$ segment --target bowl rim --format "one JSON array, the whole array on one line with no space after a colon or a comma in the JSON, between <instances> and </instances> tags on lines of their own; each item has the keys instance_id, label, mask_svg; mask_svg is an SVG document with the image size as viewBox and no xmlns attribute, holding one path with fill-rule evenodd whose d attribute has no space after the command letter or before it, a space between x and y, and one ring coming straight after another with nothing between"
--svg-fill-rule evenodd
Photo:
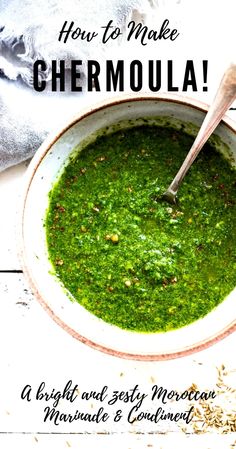
<instances>
[{"instance_id":1,"label":"bowl rim","mask_svg":"<svg viewBox=\"0 0 236 449\"><path fill-rule=\"evenodd\" d=\"M17 212L17 246L18 258L24 275L32 292L41 305L58 325L73 337L88 346L107 354L125 359L144 361L163 361L187 356L208 348L209 347L225 338L236 330L236 318L219 332L201 341L185 347L183 350L172 351L165 354L137 354L120 351L107 347L89 339L73 329L57 316L39 292L31 272L31 268L27 265L24 237L24 219L25 209L28 193L33 179L38 167L53 145L59 140L62 135L80 121L98 111L119 104L124 104L133 101L158 101L173 103L183 105L200 111L206 113L209 107L206 103L190 97L167 93L157 94L143 93L141 94L125 94L106 99L96 103L91 106L84 108L65 123L64 126L53 132L46 138L40 146L31 160L24 176L23 185ZM236 135L236 123L225 114L221 122L232 132Z\"/></svg>"}]
</instances>

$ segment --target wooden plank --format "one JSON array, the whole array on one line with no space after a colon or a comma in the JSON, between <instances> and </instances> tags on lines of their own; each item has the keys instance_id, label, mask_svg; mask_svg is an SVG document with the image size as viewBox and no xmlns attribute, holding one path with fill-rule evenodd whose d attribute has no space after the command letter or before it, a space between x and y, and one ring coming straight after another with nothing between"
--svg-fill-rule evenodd
<instances>
[{"instance_id":1,"label":"wooden plank","mask_svg":"<svg viewBox=\"0 0 236 449\"><path fill-rule=\"evenodd\" d=\"M0 270L11 270L20 269L20 266L17 255L16 229L17 223L16 212L19 206L19 199L21 191L22 182L22 178L28 164L27 163L23 163L8 169L0 174L0 218Z\"/></svg>"},{"instance_id":2,"label":"wooden plank","mask_svg":"<svg viewBox=\"0 0 236 449\"><path fill-rule=\"evenodd\" d=\"M12 449L12 447L18 447L26 449L47 449L50 447L60 449L109 449L112 447L126 449L172 449L176 448L187 449L214 449L235 449L236 434L224 435L203 435L205 436L195 435L188 436L182 435L133 435L127 434L118 436L116 435L72 435L54 435L32 434L26 435L20 434L6 435L0 435L0 445L5 449Z\"/></svg>"}]
</instances>

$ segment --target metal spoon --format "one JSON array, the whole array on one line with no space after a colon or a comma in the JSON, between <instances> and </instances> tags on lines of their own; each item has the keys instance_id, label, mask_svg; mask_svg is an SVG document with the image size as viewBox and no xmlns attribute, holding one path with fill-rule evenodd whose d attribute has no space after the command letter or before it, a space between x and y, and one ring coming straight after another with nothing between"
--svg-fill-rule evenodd
<instances>
[{"instance_id":1,"label":"metal spoon","mask_svg":"<svg viewBox=\"0 0 236 449\"><path fill-rule=\"evenodd\" d=\"M176 203L176 196L180 185L184 177L205 143L213 132L221 120L227 110L236 98L236 65L234 64L227 69L221 81L215 97L208 111L195 140L191 148L177 174L165 193L163 195L163 199L171 203Z\"/></svg>"}]
</instances>

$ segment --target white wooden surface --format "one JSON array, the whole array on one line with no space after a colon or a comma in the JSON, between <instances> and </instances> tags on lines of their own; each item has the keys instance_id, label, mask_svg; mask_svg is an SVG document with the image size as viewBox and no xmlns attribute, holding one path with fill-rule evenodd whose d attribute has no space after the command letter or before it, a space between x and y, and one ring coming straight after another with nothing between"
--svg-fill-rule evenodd
<instances>
[{"instance_id":1,"label":"white wooden surface","mask_svg":"<svg viewBox=\"0 0 236 449\"><path fill-rule=\"evenodd\" d=\"M119 359L96 351L73 339L54 322L41 307L31 293L25 280L17 257L16 230L16 214L23 177L27 164L23 163L0 174L0 448L6 449L14 447L31 448L97 448L121 447L125 449L172 449L176 447L199 449L223 449L236 447L236 432L222 434L225 428L213 429L206 433L193 434L191 425L185 434L177 424L171 426L165 421L157 424L147 423L129 424L126 420L115 424L111 421L98 424L82 422L66 423L56 426L52 423L43 421L43 410L47 404L34 400L30 402L22 401L20 397L23 386L30 384L34 393L43 380L49 389L63 389L68 379L78 386L79 392L93 390L100 391L105 384L111 390L129 390L137 384L144 391L149 390L154 383L169 389L185 390L195 383L202 390L217 389L218 373L217 369L223 365L228 372L226 383L230 389L236 389L236 333L206 350L181 359L163 362L140 362ZM198 92L191 95L207 102L211 101L217 84L219 80L220 64L214 65L212 61L225 56L225 50L213 57L214 49L211 44L211 51L208 92ZM189 52L179 48L184 60L198 50L200 59L207 58L210 50L210 40L206 49L198 43L201 36L196 34L194 50L192 44ZM228 399L226 387L223 395L218 397L218 402L224 407ZM236 395L232 392L230 396L230 407L236 412ZM95 401L90 401L87 405L90 411L97 408ZM236 121L236 110L231 110L228 115ZM223 34L216 28L219 40ZM227 53L232 53L227 45ZM146 402L147 410L150 404Z\"/></svg>"},{"instance_id":2,"label":"white wooden surface","mask_svg":"<svg viewBox=\"0 0 236 449\"><path fill-rule=\"evenodd\" d=\"M47 389L63 389L68 380L78 385L79 393L92 390L100 391L103 386L107 385L110 391L114 389L126 391L138 384L141 390L148 391L154 383L170 389L185 390L195 383L202 390L218 390L218 368L224 366L228 373L225 377L225 386L217 398L218 404L236 414L236 358L235 354L236 342L236 333L230 336L206 350L184 358L163 362L140 362L119 359L96 351L75 340L54 323L32 295L25 280L17 257L16 228L16 214L23 177L27 164L23 163L0 174L0 448L7 449L17 447L27 449L36 448L41 449L54 448L110 449L110 447L128 449L172 449L176 448L207 449L236 449L236 432L224 433L225 425L217 429L211 428L204 434L204 427L197 435L189 425L185 433L178 424L170 426L165 420L158 424L148 423L129 424L125 420L115 424L111 420L103 424L80 422L66 423L56 426L51 422L43 422L45 403L33 400L30 402L22 401L20 396L23 388L27 384L31 385L33 394L42 381L46 382ZM211 101L224 67L235 50L235 14L231 14L229 7L235 8L233 0L224 0L222 9L221 2L215 2L213 13L211 3L202 0L194 5L187 1L182 1L189 9L189 17L180 14L178 25L181 30L181 37L177 47L156 46L149 59L175 59L176 63L175 67L181 66L181 62L196 57L209 60L208 92L201 92L202 73L199 68L199 92L186 94L195 97L207 103ZM90 411L97 408L98 404L92 400L86 405ZM228 115L236 121L236 110L231 110ZM173 23L175 10L172 18L169 11L166 15ZM157 3L165 4L164 0Z\"/></svg>"},{"instance_id":3,"label":"white wooden surface","mask_svg":"<svg viewBox=\"0 0 236 449\"><path fill-rule=\"evenodd\" d=\"M28 383L34 391L43 380L49 388L62 389L70 379L78 385L79 391L101 390L104 384L110 389L128 390L137 384L145 391L155 383L170 389L187 389L193 382L203 390L216 388L217 378L217 368L224 364L230 375L228 384L232 387L236 387L236 361L235 357L236 333L208 349L191 356L177 360L164 362L143 362L123 360L106 355L94 350L75 340L55 324L34 298L29 290L23 274L16 272L21 269L17 256L16 245L16 213L22 181L27 164L25 163L8 170L0 175L0 207L1 213L0 230L0 322L1 359L0 382L0 447L7 448L17 441L18 446L28 448L34 447L47 448L49 443L58 448L63 447L107 447L117 442L125 448L140 447L171 448L178 440L182 447L188 446L191 438L191 447L216 448L229 448L236 441L236 434L217 435L214 430L202 435L192 435L184 434L178 425L170 426L164 422L157 424L130 424L124 421L116 424L112 422L96 424L79 422L62 424L57 427L52 423L43 423L43 410L47 404L34 401L28 403L20 399L21 390ZM87 406L96 408L98 404L91 402ZM236 408L235 393L232 397ZM235 111L231 111L231 116L235 118ZM193 431L190 427L188 433Z\"/></svg>"}]
</instances>

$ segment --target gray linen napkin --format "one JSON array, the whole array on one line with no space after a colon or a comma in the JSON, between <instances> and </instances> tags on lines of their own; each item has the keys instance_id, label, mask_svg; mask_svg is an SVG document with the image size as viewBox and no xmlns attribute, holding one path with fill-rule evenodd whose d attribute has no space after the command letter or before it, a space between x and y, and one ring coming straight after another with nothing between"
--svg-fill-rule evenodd
<instances>
[{"instance_id":1,"label":"gray linen napkin","mask_svg":"<svg viewBox=\"0 0 236 449\"><path fill-rule=\"evenodd\" d=\"M142 20L146 12L155 5L153 0L100 0L95 2L91 0L28 0L0 0L0 171L32 156L48 133L52 131L72 115L76 113L86 102L97 99L95 94L89 96L89 101L86 93L73 94L69 92L53 93L49 89L45 92L37 93L32 86L32 72L33 62L38 59L43 59L50 66L51 59L66 60L66 66L70 67L70 59L79 59L83 60L105 58L105 53L109 48L110 44L102 46L99 39L95 42L89 43L85 41L68 39L66 44L58 41L58 34L66 20L87 31L98 31L111 20L123 30L128 20L134 17ZM49 70L46 75L49 80L51 75Z\"/></svg>"}]
</instances>

